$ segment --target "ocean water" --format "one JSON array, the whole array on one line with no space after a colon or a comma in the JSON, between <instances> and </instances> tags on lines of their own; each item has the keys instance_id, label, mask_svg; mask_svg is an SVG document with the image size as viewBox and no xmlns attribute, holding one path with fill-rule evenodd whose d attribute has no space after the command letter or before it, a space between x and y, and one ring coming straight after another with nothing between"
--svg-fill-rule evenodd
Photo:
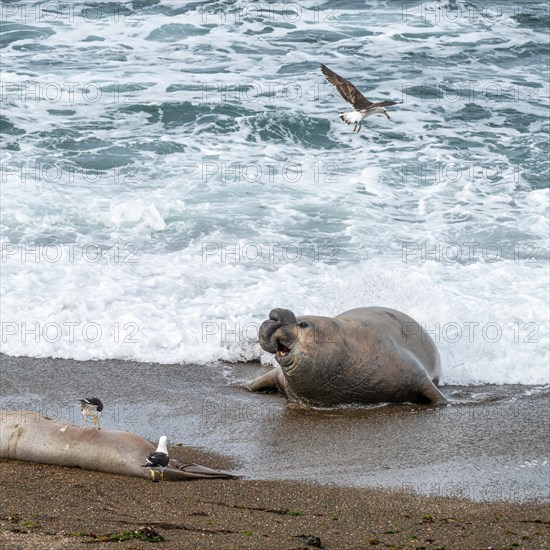
<instances>
[{"instance_id":1,"label":"ocean water","mask_svg":"<svg viewBox=\"0 0 550 550\"><path fill-rule=\"evenodd\" d=\"M1 282L2 352L12 355L210 364L220 361L272 360L257 343L257 329L273 307L285 307L299 314L334 315L359 306L381 305L400 309L417 319L435 338L443 360L443 384L548 384L548 367L548 179L549 158L548 6L529 2L418 2L306 1L298 3L145 0L140 2L1 2ZM367 118L359 135L340 122L338 113L350 109L318 70L321 62L352 81L369 99L402 101L383 116Z\"/></svg>"}]
</instances>

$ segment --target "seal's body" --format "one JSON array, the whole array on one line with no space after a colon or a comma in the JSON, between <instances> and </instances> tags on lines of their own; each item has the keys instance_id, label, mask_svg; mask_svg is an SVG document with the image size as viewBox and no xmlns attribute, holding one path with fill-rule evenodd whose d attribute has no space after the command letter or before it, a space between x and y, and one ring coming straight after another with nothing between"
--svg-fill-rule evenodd
<instances>
[{"instance_id":1,"label":"seal's body","mask_svg":"<svg viewBox=\"0 0 550 550\"><path fill-rule=\"evenodd\" d=\"M279 367L249 383L247 387L254 392L277 387L291 399L317 406L331 406L350 403L417 402L444 404L447 400L436 387L440 376L440 357L434 342L426 332L414 319L396 310L382 307L367 307L350 310L335 317L305 316L297 318L290 310L274 309L260 328L260 343L263 349L275 354Z\"/></svg>"}]
</instances>

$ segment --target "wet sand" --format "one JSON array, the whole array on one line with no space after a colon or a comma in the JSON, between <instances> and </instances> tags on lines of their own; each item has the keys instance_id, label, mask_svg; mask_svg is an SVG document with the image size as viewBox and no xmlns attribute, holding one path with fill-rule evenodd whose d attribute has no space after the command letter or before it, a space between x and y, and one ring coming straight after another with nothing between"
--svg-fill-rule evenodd
<instances>
[{"instance_id":1,"label":"wet sand","mask_svg":"<svg viewBox=\"0 0 550 550\"><path fill-rule=\"evenodd\" d=\"M106 428L133 431L153 440L165 434L183 459L232 470L245 476L243 480L153 484L143 480L13 461L1 461L0 471L5 488L0 499L0 541L40 548L72 547L83 537L65 536L79 532L97 536L134 530L149 525L171 541L166 547L191 548L305 548L317 544L316 536L326 548L365 548L375 546L469 548L508 547L515 543L523 547L544 548L549 532L549 417L548 388L518 387L441 388L454 404L443 408L409 405L331 410L311 410L289 404L277 394L252 394L235 385L267 370L258 364L218 365L158 365L119 361L79 361L0 357L1 410L31 409L56 418L81 422L77 398L98 395L106 405L101 424ZM144 543L134 540L120 544L138 547Z\"/></svg>"}]
</instances>

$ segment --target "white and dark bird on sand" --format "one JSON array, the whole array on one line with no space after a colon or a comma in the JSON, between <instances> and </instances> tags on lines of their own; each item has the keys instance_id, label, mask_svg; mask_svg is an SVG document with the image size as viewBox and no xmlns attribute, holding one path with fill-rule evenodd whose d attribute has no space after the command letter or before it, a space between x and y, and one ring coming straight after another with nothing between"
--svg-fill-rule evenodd
<instances>
[{"instance_id":1,"label":"white and dark bird on sand","mask_svg":"<svg viewBox=\"0 0 550 550\"><path fill-rule=\"evenodd\" d=\"M356 87L347 80L340 76L324 65L320 64L321 70L327 79L337 90L347 103L348 102L354 109L354 111L340 114L340 119L347 124L354 124L354 133L360 132L362 121L367 117L376 114L383 114L389 119L389 115L384 107L394 105L400 102L388 100L377 102L372 102L368 100L360 93Z\"/></svg>"},{"instance_id":2,"label":"white and dark bird on sand","mask_svg":"<svg viewBox=\"0 0 550 550\"><path fill-rule=\"evenodd\" d=\"M141 467L146 467L150 468L153 482L159 481L156 477L156 472L160 472L160 480L163 480L164 470L169 462L169 457L167 449L167 436L161 436L156 451L148 456L145 464L141 465Z\"/></svg>"},{"instance_id":3,"label":"white and dark bird on sand","mask_svg":"<svg viewBox=\"0 0 550 550\"><path fill-rule=\"evenodd\" d=\"M103 405L99 398L94 397L90 397L79 400L80 404L80 409L82 414L84 418L84 427L86 427L88 418L93 420L94 427L100 430L99 418L103 409Z\"/></svg>"}]
</instances>

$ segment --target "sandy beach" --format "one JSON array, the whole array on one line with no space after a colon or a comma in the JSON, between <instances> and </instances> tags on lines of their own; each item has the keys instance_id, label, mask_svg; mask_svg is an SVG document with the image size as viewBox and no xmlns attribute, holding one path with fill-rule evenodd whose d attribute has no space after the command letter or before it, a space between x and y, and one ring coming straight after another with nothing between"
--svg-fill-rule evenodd
<instances>
[{"instance_id":1,"label":"sandy beach","mask_svg":"<svg viewBox=\"0 0 550 550\"><path fill-rule=\"evenodd\" d=\"M339 549L380 548L547 548L550 531L550 511L545 504L475 503L464 500L439 497L420 497L405 493L324 486L288 481L214 480L177 483L150 483L141 479L13 461L2 461L0 469L4 487L0 499L0 546L7 548L76 548L82 543L93 542L93 548L113 548L109 538L135 532L144 527L151 528L167 541L159 545L166 548L213 548L295 549L316 548ZM219 467L229 467L230 463L205 453L179 449L188 458ZM133 538L115 545L121 548L150 548L150 543Z\"/></svg>"},{"instance_id":2,"label":"sandy beach","mask_svg":"<svg viewBox=\"0 0 550 550\"><path fill-rule=\"evenodd\" d=\"M2 410L29 409L79 424L81 420L76 399L90 395L100 396L106 405L102 421L103 428L135 432L155 442L161 433L168 436L172 456L213 467L231 470L243 476L241 480L217 480L156 484L139 479L59 467L4 460L0 465L4 488L0 501L0 539L10 548L71 548L83 542L93 542L96 547L111 547L107 537L125 539L120 547L139 548L150 544L135 537L163 538L168 548L516 548L546 548L550 527L548 472L548 388L520 386L442 387L452 406L441 408L407 405L329 410L312 410L289 404L276 394L252 394L237 385L267 369L258 364L158 365L120 361L83 361L1 357L0 379L2 383Z\"/></svg>"}]
</instances>

